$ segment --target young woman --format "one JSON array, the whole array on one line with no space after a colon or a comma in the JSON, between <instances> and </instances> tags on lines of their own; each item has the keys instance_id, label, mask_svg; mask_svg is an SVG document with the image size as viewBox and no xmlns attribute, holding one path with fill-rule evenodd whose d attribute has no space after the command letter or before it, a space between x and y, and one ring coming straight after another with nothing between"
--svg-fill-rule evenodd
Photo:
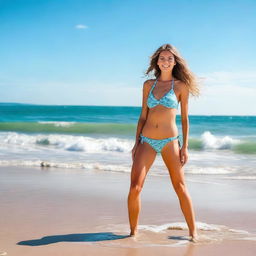
<instances>
[{"instance_id":1,"label":"young woman","mask_svg":"<svg viewBox=\"0 0 256 256\"><path fill-rule=\"evenodd\" d=\"M169 44L165 44L157 49L155 53L151 56L151 62L146 74L153 71L156 78L144 82L143 89L142 111L138 122L135 145L132 150L132 155L133 163L131 173L131 180L130 189L128 197L128 208L130 227L131 231L129 236L134 236L137 232L138 219L141 206L140 203L140 195L146 176L156 157L157 152L161 155L168 170L175 191L179 199L181 209L183 213L189 229L189 235L192 241L196 241L197 233L195 223L195 219L192 202L184 180L184 172L183 167L188 159L188 139L189 129L188 104L189 92L193 95L199 95L199 89L196 83L196 78L188 68L185 61L178 52L176 48ZM178 129L176 125L176 113L180 102L181 108L181 114L183 139L182 148L179 140Z\"/></svg>"}]
</instances>

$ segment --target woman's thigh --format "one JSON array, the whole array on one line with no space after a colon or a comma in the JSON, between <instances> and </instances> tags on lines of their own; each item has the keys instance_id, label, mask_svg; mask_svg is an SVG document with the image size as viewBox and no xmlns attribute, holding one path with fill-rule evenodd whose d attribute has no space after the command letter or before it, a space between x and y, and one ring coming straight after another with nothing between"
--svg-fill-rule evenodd
<instances>
[{"instance_id":1,"label":"woman's thigh","mask_svg":"<svg viewBox=\"0 0 256 256\"><path fill-rule=\"evenodd\" d=\"M131 174L131 184L134 185L138 185L143 186L144 181L145 177L153 163L156 157L156 153L155 151L148 143L144 142L143 144L139 143L136 150L134 160L132 165Z\"/></svg>"},{"instance_id":2,"label":"woman's thigh","mask_svg":"<svg viewBox=\"0 0 256 256\"><path fill-rule=\"evenodd\" d=\"M173 186L175 186L181 183L183 184L185 183L184 178L184 170L182 165L180 161L180 149L179 142L177 139L167 143L162 150L161 154L164 162L169 172L169 173Z\"/></svg>"}]
</instances>

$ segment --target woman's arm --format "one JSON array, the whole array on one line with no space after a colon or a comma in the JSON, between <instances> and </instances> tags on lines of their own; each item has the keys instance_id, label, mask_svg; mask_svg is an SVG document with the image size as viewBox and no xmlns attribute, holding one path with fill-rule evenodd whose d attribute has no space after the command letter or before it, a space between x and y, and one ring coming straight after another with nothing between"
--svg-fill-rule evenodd
<instances>
[{"instance_id":1,"label":"woman's arm","mask_svg":"<svg viewBox=\"0 0 256 256\"><path fill-rule=\"evenodd\" d=\"M182 82L181 91L181 97L180 95L181 103L181 117L182 127L183 139L183 143L180 154L181 162L183 166L187 161L188 159L188 154L187 150L188 146L189 126L188 109L189 90L188 90L187 86L183 83Z\"/></svg>"},{"instance_id":2,"label":"woman's arm","mask_svg":"<svg viewBox=\"0 0 256 256\"><path fill-rule=\"evenodd\" d=\"M181 88L181 97L180 95L181 103L181 120L182 124L183 140L183 145L184 147L188 147L189 126L188 109L188 105L189 91L187 87L183 82Z\"/></svg>"},{"instance_id":3,"label":"woman's arm","mask_svg":"<svg viewBox=\"0 0 256 256\"><path fill-rule=\"evenodd\" d=\"M144 82L143 87L142 108L139 120L138 121L137 129L136 134L136 141L135 145L137 145L139 142L139 137L147 118L148 111L147 100L148 95L150 88L150 80L148 80Z\"/></svg>"}]
</instances>

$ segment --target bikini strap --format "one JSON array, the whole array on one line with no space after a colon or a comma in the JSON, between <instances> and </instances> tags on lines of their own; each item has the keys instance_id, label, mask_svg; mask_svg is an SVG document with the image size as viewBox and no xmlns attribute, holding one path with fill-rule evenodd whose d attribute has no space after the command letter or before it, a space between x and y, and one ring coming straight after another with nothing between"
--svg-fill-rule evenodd
<instances>
[{"instance_id":1,"label":"bikini strap","mask_svg":"<svg viewBox=\"0 0 256 256\"><path fill-rule=\"evenodd\" d=\"M157 78L154 83L152 87L151 88L150 93L151 93L155 86L157 82L158 78Z\"/></svg>"},{"instance_id":2,"label":"bikini strap","mask_svg":"<svg viewBox=\"0 0 256 256\"><path fill-rule=\"evenodd\" d=\"M172 90L174 87L174 79L172 79Z\"/></svg>"}]
</instances>

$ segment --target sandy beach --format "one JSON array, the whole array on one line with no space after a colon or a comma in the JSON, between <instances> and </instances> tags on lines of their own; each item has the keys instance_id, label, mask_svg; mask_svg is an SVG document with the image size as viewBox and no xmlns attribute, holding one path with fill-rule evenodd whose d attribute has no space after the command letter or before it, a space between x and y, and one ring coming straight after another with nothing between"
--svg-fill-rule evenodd
<instances>
[{"instance_id":1,"label":"sandy beach","mask_svg":"<svg viewBox=\"0 0 256 256\"><path fill-rule=\"evenodd\" d=\"M189 242L187 227L179 206L179 202L168 178L148 175L141 195L142 207L139 223L139 235L136 239L128 237L129 227L127 208L127 194L129 189L130 173L107 173L103 171L85 171L81 169L71 170L56 168L10 167L0 167L0 196L1 214L0 247L1 255L79 255L144 255L167 254L188 256L199 255L255 255L256 245L255 204L253 204L255 197L255 181L231 180L213 180L202 176L194 177L186 176L187 184L195 207L196 219L200 239L198 243Z\"/></svg>"},{"instance_id":2,"label":"sandy beach","mask_svg":"<svg viewBox=\"0 0 256 256\"><path fill-rule=\"evenodd\" d=\"M83 1L79 0L43 1L0 1L1 54L0 66L0 256L201 256L256 256L256 77L255 53L256 1L138 1ZM136 236L131 237L128 208L128 196L130 188L131 170L142 172L150 165L150 169L145 180L141 195L141 208ZM178 197L173 187L169 171L175 185L182 183L184 177L191 200L183 190L177 189ZM142 149L138 156L139 161L133 164L136 145ZM189 233L195 235L195 225L199 236L193 241ZM179 160L183 164L184 176L180 174ZM182 208L191 227L189 231ZM130 211L131 221L137 214ZM140 185L140 176L135 185Z\"/></svg>"}]
</instances>

